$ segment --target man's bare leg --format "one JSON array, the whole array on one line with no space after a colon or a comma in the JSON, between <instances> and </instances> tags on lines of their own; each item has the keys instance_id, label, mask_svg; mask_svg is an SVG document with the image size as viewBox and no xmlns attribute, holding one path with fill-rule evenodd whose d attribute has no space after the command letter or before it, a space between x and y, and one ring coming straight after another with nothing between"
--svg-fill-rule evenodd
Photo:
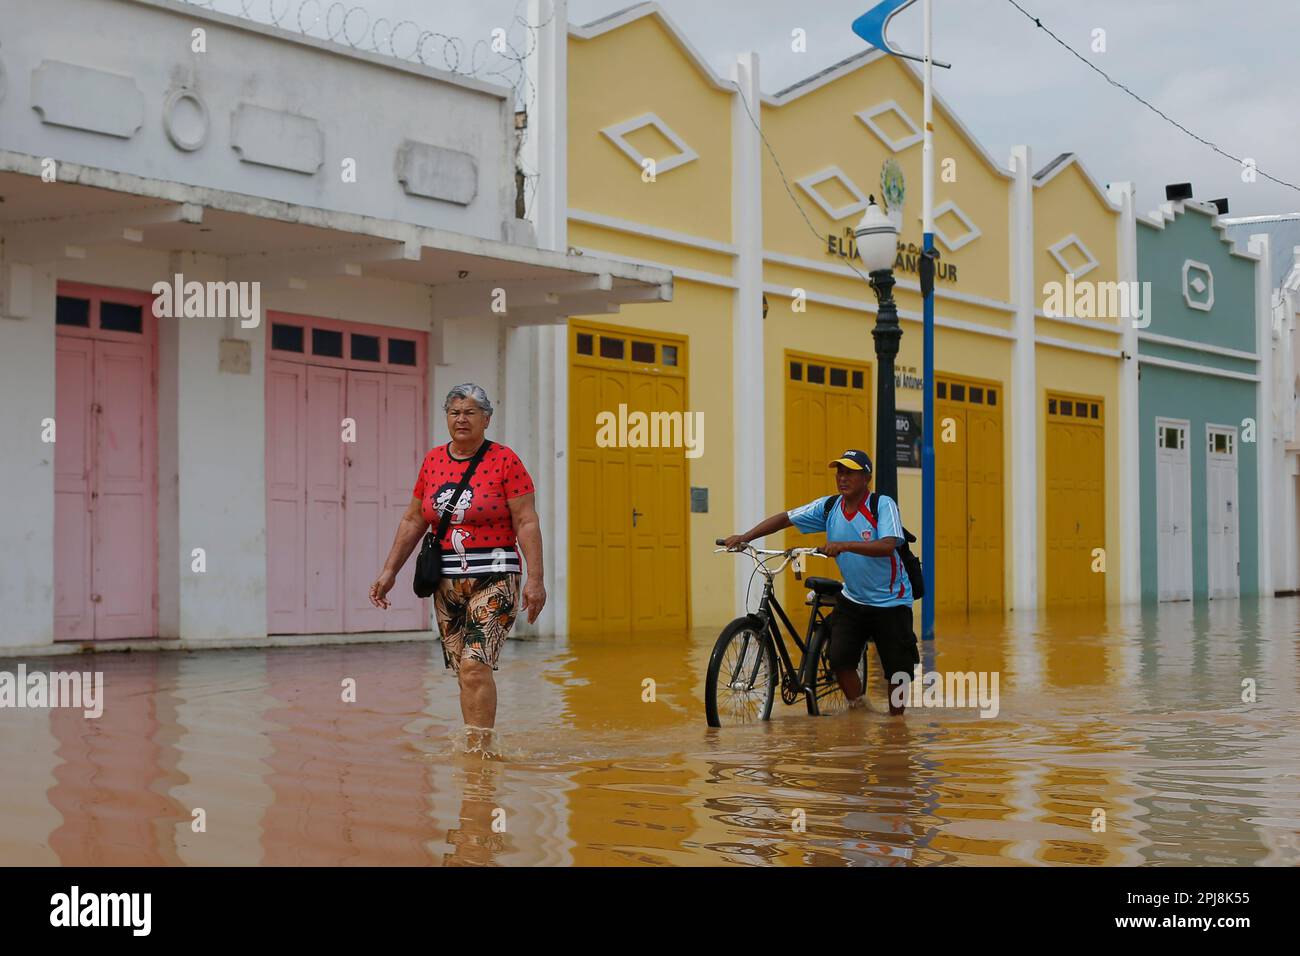
<instances>
[{"instance_id":1,"label":"man's bare leg","mask_svg":"<svg viewBox=\"0 0 1300 956\"><path fill-rule=\"evenodd\" d=\"M866 700L862 683L855 669L846 669L835 672L836 679L847 700L848 709L857 709L866 707Z\"/></svg>"}]
</instances>

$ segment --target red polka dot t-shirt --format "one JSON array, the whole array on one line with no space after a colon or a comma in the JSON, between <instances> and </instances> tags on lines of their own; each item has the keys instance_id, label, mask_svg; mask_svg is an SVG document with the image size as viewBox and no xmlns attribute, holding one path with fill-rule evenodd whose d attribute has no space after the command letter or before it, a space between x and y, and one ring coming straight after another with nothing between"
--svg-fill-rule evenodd
<instances>
[{"instance_id":1,"label":"red polka dot t-shirt","mask_svg":"<svg viewBox=\"0 0 1300 956\"><path fill-rule=\"evenodd\" d=\"M521 573L521 565L508 500L535 492L533 481L518 456L508 446L493 443L477 466L468 486L456 502L450 501L470 460L451 456L449 444L433 447L426 456L413 489L413 495L421 500L423 517L435 532L443 511L450 510L451 518L442 542L443 575L453 577L469 577L494 573Z\"/></svg>"}]
</instances>

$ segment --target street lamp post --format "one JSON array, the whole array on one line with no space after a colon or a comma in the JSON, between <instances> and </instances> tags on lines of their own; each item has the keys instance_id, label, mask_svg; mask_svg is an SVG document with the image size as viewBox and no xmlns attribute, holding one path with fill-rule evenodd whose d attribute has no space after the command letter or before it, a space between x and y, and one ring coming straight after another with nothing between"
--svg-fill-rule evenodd
<instances>
[{"instance_id":1,"label":"street lamp post","mask_svg":"<svg viewBox=\"0 0 1300 956\"><path fill-rule=\"evenodd\" d=\"M862 261L869 271L870 284L878 300L877 318L872 333L877 361L877 407L875 488L880 493L898 500L896 439L897 425L895 410L895 377L894 368L902 332L892 291L895 281L892 267L895 260L898 229L875 202L873 196L854 234Z\"/></svg>"}]
</instances>

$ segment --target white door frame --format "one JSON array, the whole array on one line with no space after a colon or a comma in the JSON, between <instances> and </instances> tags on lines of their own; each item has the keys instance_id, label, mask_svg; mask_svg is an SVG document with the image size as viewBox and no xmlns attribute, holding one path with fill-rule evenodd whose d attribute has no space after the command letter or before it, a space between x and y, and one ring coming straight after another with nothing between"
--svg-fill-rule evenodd
<instances>
[{"instance_id":1,"label":"white door frame","mask_svg":"<svg viewBox=\"0 0 1300 956\"><path fill-rule=\"evenodd\" d=\"M1240 497L1238 428L1234 425L1223 425L1206 423L1206 442L1207 574L1207 589L1209 597L1237 597L1240 593ZM1212 573L1215 557L1210 548L1213 541L1215 516L1211 490L1210 472L1214 463L1231 461L1233 474L1232 521L1234 528L1232 545L1234 552L1229 563L1232 571L1228 578L1228 588L1222 588L1216 593ZM1213 451L1212 439L1215 434L1225 434L1229 436L1229 453L1217 453Z\"/></svg>"},{"instance_id":2,"label":"white door frame","mask_svg":"<svg viewBox=\"0 0 1300 956\"><path fill-rule=\"evenodd\" d=\"M1190 435L1190 420L1157 417L1155 421L1156 431L1156 453L1157 541L1157 557L1156 566L1158 601L1190 600L1193 592L1193 573L1192 564L1193 554L1191 520L1191 460L1188 442ZM1181 517L1186 521L1184 551L1186 589L1175 591L1168 587L1164 564L1160 560L1161 512L1169 504L1160 493L1159 477L1161 455L1169 450L1181 454L1184 469L1187 509ZM1160 444L1164 428L1178 428L1181 433L1182 444L1180 448L1170 449Z\"/></svg>"}]
</instances>

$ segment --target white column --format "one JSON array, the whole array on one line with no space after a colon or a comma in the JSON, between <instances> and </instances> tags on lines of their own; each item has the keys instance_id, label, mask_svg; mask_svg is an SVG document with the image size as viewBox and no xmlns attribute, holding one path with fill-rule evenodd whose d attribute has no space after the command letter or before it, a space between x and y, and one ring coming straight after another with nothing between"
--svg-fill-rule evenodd
<instances>
[{"instance_id":1,"label":"white column","mask_svg":"<svg viewBox=\"0 0 1300 956\"><path fill-rule=\"evenodd\" d=\"M566 147L567 125L567 0L529 0L528 17L530 23L537 25L536 46L527 62L528 77L532 85L534 101L528 108L528 125L523 146L523 167L526 173L536 174L535 189L527 198L527 216L532 221L540 248L562 251L567 250L567 160Z\"/></svg>"},{"instance_id":2,"label":"white column","mask_svg":"<svg viewBox=\"0 0 1300 956\"><path fill-rule=\"evenodd\" d=\"M1249 236L1248 251L1260 257L1255 270L1255 301L1256 351L1259 356L1256 413L1258 552L1258 585L1260 594L1271 597L1278 588L1274 575L1272 536L1278 527L1277 514L1274 505L1275 477L1281 469L1281 458L1274 446L1274 382L1272 349L1273 309L1273 284L1271 272L1270 237L1266 232Z\"/></svg>"},{"instance_id":3,"label":"white column","mask_svg":"<svg viewBox=\"0 0 1300 956\"><path fill-rule=\"evenodd\" d=\"M265 302L258 327L243 329L238 322L190 318L160 319L176 323L176 410L167 416L177 436L177 511L176 538L181 553L163 557L179 566L176 617L179 639L193 645L228 639L263 638L267 635L267 550L265 442ZM210 256L173 251L168 272L183 274L185 281L238 281L243 277L228 272L223 260ZM251 370L246 374L222 372L217 365L221 339L233 337L251 342ZM192 571L193 549L204 548L206 571ZM160 583L172 576L160 570Z\"/></svg>"},{"instance_id":4,"label":"white column","mask_svg":"<svg viewBox=\"0 0 1300 956\"><path fill-rule=\"evenodd\" d=\"M521 621L521 630L552 634L567 631L568 615L568 376L568 336L566 326L538 327L531 342L535 389L529 417L536 435L535 457L530 460L538 487L536 502L543 533L548 607L534 628ZM537 175L526 205L540 248L567 252L567 54L568 32L567 0L529 0L528 21L537 27L536 46L526 65L534 93L523 149L524 172Z\"/></svg>"},{"instance_id":5,"label":"white column","mask_svg":"<svg viewBox=\"0 0 1300 956\"><path fill-rule=\"evenodd\" d=\"M1121 316L1121 349L1124 356L1120 368L1118 424L1119 428L1120 518L1120 603L1141 601L1140 488L1140 399L1138 369L1138 333L1134 315ZM1129 288L1137 288L1136 217L1134 183L1118 182L1107 186L1110 199L1121 207L1117 228L1117 279L1122 283L1130 283ZM1142 301L1143 309L1149 308L1149 303Z\"/></svg>"},{"instance_id":6,"label":"white column","mask_svg":"<svg viewBox=\"0 0 1300 956\"><path fill-rule=\"evenodd\" d=\"M0 280L8 285L0 311L0 444L0 487L4 492L4 507L0 509L0 601L4 625L0 630L0 647L44 647L54 641L54 590L51 577L55 569L54 515L55 511L55 444L43 441L45 419L55 419L56 339L55 317L57 288L56 263L41 263L25 269L20 280L0 262ZM56 443L64 434L62 422L54 422Z\"/></svg>"},{"instance_id":7,"label":"white column","mask_svg":"<svg viewBox=\"0 0 1300 956\"><path fill-rule=\"evenodd\" d=\"M1035 291L1033 263L1034 244L1032 162L1030 146L1020 145L1012 148L1010 162L1014 178L1011 191L1010 239L1011 297L1016 307L1011 382L1011 494L1016 506L1008 509L1012 534L1012 607L1018 610L1030 610L1038 606L1038 482L1037 425L1039 404L1036 385L1035 342Z\"/></svg>"},{"instance_id":8,"label":"white column","mask_svg":"<svg viewBox=\"0 0 1300 956\"><path fill-rule=\"evenodd\" d=\"M763 266L762 165L760 75L758 54L751 52L739 54L730 75L737 88L732 105L732 242L736 246L735 275L738 285L733 301L733 386L734 482L735 497L733 526L739 529L751 527L766 514L764 435L764 357L762 299ZM743 610L749 570L735 562L736 607Z\"/></svg>"},{"instance_id":9,"label":"white column","mask_svg":"<svg viewBox=\"0 0 1300 956\"><path fill-rule=\"evenodd\" d=\"M1297 413L1295 383L1297 373L1296 358L1297 315L1300 311L1300 289L1282 293L1276 359L1278 386L1273 398L1278 413L1276 438L1278 443L1277 499L1279 506L1279 519L1272 527L1276 542L1276 557L1275 572L1282 590L1292 591L1300 587L1300 532L1297 523L1297 477L1300 473L1296 452L1287 452L1287 447L1300 439L1296 432ZM1293 264L1300 265L1300 245L1293 250Z\"/></svg>"}]
</instances>

